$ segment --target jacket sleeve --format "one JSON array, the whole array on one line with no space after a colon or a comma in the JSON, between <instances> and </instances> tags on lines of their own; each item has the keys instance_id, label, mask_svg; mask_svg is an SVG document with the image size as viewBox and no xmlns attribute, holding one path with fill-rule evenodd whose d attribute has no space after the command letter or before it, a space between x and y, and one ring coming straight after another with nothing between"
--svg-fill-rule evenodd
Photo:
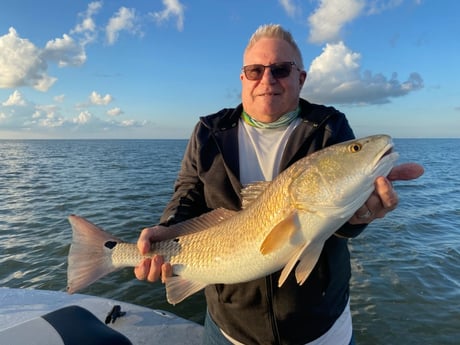
<instances>
[{"instance_id":1,"label":"jacket sleeve","mask_svg":"<svg viewBox=\"0 0 460 345\"><path fill-rule=\"evenodd\" d=\"M337 230L335 234L341 237L349 238L353 238L358 236L360 234L366 229L367 225L368 224L356 224L358 225L351 224L347 222L342 227Z\"/></svg>"},{"instance_id":2,"label":"jacket sleeve","mask_svg":"<svg viewBox=\"0 0 460 345\"><path fill-rule=\"evenodd\" d=\"M174 186L174 192L169 202L164 210L160 220L160 225L170 225L198 216L208 211L205 201L203 188L203 184L199 177L198 170L198 154L199 150L198 146L197 133L200 124L197 124L191 136L183 157L180 170Z\"/></svg>"}]
</instances>

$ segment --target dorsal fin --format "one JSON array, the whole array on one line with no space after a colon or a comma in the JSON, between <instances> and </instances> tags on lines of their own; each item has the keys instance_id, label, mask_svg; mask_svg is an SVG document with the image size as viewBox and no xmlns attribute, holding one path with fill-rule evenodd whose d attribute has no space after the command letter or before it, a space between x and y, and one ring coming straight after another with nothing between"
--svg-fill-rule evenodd
<instances>
[{"instance_id":1,"label":"dorsal fin","mask_svg":"<svg viewBox=\"0 0 460 345\"><path fill-rule=\"evenodd\" d=\"M259 197L259 195L263 193L267 187L271 182L272 181L262 181L258 182L255 182L247 185L246 187L241 190L242 204L242 209L244 209L248 207L253 201Z\"/></svg>"},{"instance_id":2,"label":"dorsal fin","mask_svg":"<svg viewBox=\"0 0 460 345\"><path fill-rule=\"evenodd\" d=\"M222 208L220 208L206 213L198 217L165 227L166 226L160 226L160 229L156 232L155 237L157 241L171 239L178 237L187 235L205 230L235 215L238 212Z\"/></svg>"}]
</instances>

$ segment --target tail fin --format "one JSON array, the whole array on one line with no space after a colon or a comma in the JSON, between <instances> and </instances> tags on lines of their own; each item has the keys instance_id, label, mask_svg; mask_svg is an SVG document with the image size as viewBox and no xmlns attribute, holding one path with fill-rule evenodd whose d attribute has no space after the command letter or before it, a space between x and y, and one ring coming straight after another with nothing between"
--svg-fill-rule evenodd
<instances>
[{"instance_id":1,"label":"tail fin","mask_svg":"<svg viewBox=\"0 0 460 345\"><path fill-rule=\"evenodd\" d=\"M112 264L111 253L111 248L114 247L113 242L117 243L122 241L106 232L83 218L74 215L70 215L68 219L72 227L73 233L73 237L68 256L68 265L67 274L68 278L67 287L67 292L71 294L89 285L104 276L118 269Z\"/></svg>"}]
</instances>

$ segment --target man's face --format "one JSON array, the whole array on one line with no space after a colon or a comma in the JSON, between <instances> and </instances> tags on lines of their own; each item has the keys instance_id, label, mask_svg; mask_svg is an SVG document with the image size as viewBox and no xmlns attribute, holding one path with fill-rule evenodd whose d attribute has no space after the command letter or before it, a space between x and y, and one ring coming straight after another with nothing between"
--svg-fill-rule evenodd
<instances>
[{"instance_id":1,"label":"man's face","mask_svg":"<svg viewBox=\"0 0 460 345\"><path fill-rule=\"evenodd\" d=\"M300 91L306 78L306 72L298 70L297 66L293 65L289 76L282 78L274 78L269 68L266 68L260 80L248 80L243 71L240 76L242 84L242 101L244 109L249 115L257 120L264 122L271 122L275 121L284 114L297 109ZM299 59L296 55L294 49L285 41L281 39L267 38L262 38L253 45L246 53L244 57L244 66L256 64L267 65L284 62L295 62Z\"/></svg>"}]
</instances>

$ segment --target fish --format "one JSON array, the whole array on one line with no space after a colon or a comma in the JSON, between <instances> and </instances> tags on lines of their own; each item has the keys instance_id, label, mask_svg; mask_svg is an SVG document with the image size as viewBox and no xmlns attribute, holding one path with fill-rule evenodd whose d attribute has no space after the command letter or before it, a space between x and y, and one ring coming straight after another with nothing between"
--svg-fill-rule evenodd
<instances>
[{"instance_id":1,"label":"fish","mask_svg":"<svg viewBox=\"0 0 460 345\"><path fill-rule=\"evenodd\" d=\"M352 140L329 146L300 159L272 180L250 184L241 190L242 209L238 211L219 208L192 219L167 227L159 227L167 235L160 241L152 243L150 252L146 256L141 255L135 244L127 243L105 231L84 218L76 215L69 216L73 236L68 255L67 290L71 294L86 287L106 275L124 267L135 267L143 258L161 254L166 262L171 262L173 275L165 278L166 298L169 303L176 304L211 284L231 284L251 281L282 270L278 283L280 288L292 271L299 285L304 283L317 262L326 240L348 221L365 202L374 190L374 183L377 177L388 175L399 156L395 151L391 136L382 134Z\"/></svg>"}]
</instances>

